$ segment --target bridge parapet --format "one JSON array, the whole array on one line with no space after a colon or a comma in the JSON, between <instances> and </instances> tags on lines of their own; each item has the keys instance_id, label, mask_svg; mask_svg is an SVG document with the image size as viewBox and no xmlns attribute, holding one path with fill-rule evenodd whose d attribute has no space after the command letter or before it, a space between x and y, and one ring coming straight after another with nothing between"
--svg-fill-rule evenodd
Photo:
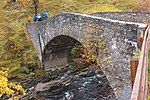
<instances>
[{"instance_id":1,"label":"bridge parapet","mask_svg":"<svg viewBox=\"0 0 150 100\"><path fill-rule=\"evenodd\" d=\"M116 20L124 21L128 22L132 22L141 23L150 24L150 11L137 11L133 12L100 12L92 14L94 16L105 18Z\"/></svg>"}]
</instances>

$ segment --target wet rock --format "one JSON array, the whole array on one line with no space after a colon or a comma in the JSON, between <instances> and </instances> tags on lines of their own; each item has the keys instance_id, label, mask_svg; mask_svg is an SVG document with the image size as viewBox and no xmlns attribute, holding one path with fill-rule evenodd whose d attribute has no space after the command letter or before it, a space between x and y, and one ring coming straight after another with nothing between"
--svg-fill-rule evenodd
<instances>
[{"instance_id":1,"label":"wet rock","mask_svg":"<svg viewBox=\"0 0 150 100\"><path fill-rule=\"evenodd\" d=\"M40 79L28 79L22 82L21 83L21 84L24 88L28 90L29 88L29 90L34 87L36 87L34 86L42 80Z\"/></svg>"},{"instance_id":2,"label":"wet rock","mask_svg":"<svg viewBox=\"0 0 150 100\"><path fill-rule=\"evenodd\" d=\"M51 84L47 86L49 87L42 89L45 91L53 92L51 91L59 89L63 86L63 84L59 83L54 83L56 84Z\"/></svg>"},{"instance_id":3,"label":"wet rock","mask_svg":"<svg viewBox=\"0 0 150 100\"><path fill-rule=\"evenodd\" d=\"M11 97L8 95L3 95L0 99L3 100L7 100Z\"/></svg>"},{"instance_id":4,"label":"wet rock","mask_svg":"<svg viewBox=\"0 0 150 100\"><path fill-rule=\"evenodd\" d=\"M87 72L82 72L78 75L81 77L89 77L95 75L95 72L93 71L85 71Z\"/></svg>"},{"instance_id":5,"label":"wet rock","mask_svg":"<svg viewBox=\"0 0 150 100\"><path fill-rule=\"evenodd\" d=\"M56 72L56 74L59 73L63 73L61 70L66 71L65 73L59 76L59 75L54 79L49 80L51 81L45 82L41 82L34 86L35 88L30 87L27 92L26 96L25 96L20 99L25 100L116 100L116 97L105 75L96 67L86 67L77 71L77 70L74 69L76 67L73 67L73 70L71 68L67 68L70 70L65 69L61 69L58 71L52 70L54 71L52 75ZM98 73L100 74L95 74ZM70 65L69 67L71 67ZM72 74L71 72L72 70Z\"/></svg>"}]
</instances>

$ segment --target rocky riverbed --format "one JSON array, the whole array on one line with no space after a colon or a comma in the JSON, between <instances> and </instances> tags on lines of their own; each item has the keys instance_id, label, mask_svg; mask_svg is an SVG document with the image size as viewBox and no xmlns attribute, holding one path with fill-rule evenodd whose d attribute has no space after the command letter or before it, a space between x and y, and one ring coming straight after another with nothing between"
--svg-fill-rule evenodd
<instances>
[{"instance_id":1,"label":"rocky riverbed","mask_svg":"<svg viewBox=\"0 0 150 100\"><path fill-rule=\"evenodd\" d=\"M58 69L52 70L46 73L46 77L43 79L33 79L22 82L23 87L25 87L27 92L25 93L27 94L19 99L23 100L116 100L116 97L106 77L103 73L97 66L93 66L89 67L87 66L83 66L79 68L76 68L76 67L72 65L68 65L68 66Z\"/></svg>"},{"instance_id":2,"label":"rocky riverbed","mask_svg":"<svg viewBox=\"0 0 150 100\"><path fill-rule=\"evenodd\" d=\"M45 77L41 78L33 77L35 78L28 78L25 80L21 82L21 84L24 88L26 91L26 95L22 96L21 96L19 100L117 100L113 90L108 81L106 77L99 67L95 65L85 65L78 67L77 67L73 65L67 65L67 66L59 68L60 69L54 69L47 72L45 72ZM7 100L10 98L9 95L6 95L1 98L3 100Z\"/></svg>"}]
</instances>

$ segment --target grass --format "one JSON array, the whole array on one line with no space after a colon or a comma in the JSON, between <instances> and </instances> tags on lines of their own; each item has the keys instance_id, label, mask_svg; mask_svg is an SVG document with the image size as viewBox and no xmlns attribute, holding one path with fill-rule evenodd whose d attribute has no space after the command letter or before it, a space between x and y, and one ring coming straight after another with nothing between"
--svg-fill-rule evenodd
<instances>
[{"instance_id":1,"label":"grass","mask_svg":"<svg viewBox=\"0 0 150 100\"><path fill-rule=\"evenodd\" d=\"M18 21L18 17L23 16L21 20L25 20L26 16L24 16L26 11L25 9L20 10L18 9L12 9L10 10L4 9L5 5L8 5L6 1L1 1L0 4L0 41L0 67L7 67L11 70L9 70L10 77L19 77L23 79L25 78L26 74L27 73L22 73L22 72L23 68L28 68L30 64L32 67L36 66L38 62L39 61L34 58L37 58L36 52L30 40L27 39L26 34L26 30L22 27L24 27L23 24ZM9 6L13 6L12 2ZM21 73L23 74L21 76L20 73Z\"/></svg>"},{"instance_id":2,"label":"grass","mask_svg":"<svg viewBox=\"0 0 150 100\"><path fill-rule=\"evenodd\" d=\"M139 60L140 56L140 50L137 50L134 54L133 58L138 58Z\"/></svg>"},{"instance_id":3,"label":"grass","mask_svg":"<svg viewBox=\"0 0 150 100\"><path fill-rule=\"evenodd\" d=\"M46 1L48 0L44 0L40 1L45 3L42 3L45 5L41 5L39 9L39 12L46 11L44 12L49 12L51 16L52 15L55 15L61 12L66 11L76 12L89 14L92 13L98 12L111 11L119 11L132 10L134 9L137 2L141 0L138 0L109 0L93 0L93 2L89 2L89 0L52 0L49 2Z\"/></svg>"}]
</instances>

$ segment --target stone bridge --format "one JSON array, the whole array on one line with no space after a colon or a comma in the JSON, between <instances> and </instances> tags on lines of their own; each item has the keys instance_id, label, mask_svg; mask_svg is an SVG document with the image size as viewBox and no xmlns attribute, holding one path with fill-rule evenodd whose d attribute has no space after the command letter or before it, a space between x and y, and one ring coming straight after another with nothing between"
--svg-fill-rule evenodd
<instances>
[{"instance_id":1,"label":"stone bridge","mask_svg":"<svg viewBox=\"0 0 150 100\"><path fill-rule=\"evenodd\" d=\"M44 64L44 68L46 71L52 69L68 64L69 55L72 48L76 42L80 42L84 47L84 41L88 35L91 35L93 31L97 34L94 34L106 40L106 45L109 49L111 54L107 57L112 60L113 64L106 64L102 68L115 92L117 96L120 100L128 100L130 97L131 92L130 71L130 59L134 52L134 50L139 46L138 42L140 31L145 29L146 25L147 24L141 24L137 23L114 20L98 17L98 13L94 15L89 15L73 13L67 13L67 12L58 15L49 20L40 22L28 23L26 27L29 34L37 51L38 55L40 59L43 63ZM122 99L123 96L126 99ZM117 83L119 82L120 84Z\"/></svg>"}]
</instances>

